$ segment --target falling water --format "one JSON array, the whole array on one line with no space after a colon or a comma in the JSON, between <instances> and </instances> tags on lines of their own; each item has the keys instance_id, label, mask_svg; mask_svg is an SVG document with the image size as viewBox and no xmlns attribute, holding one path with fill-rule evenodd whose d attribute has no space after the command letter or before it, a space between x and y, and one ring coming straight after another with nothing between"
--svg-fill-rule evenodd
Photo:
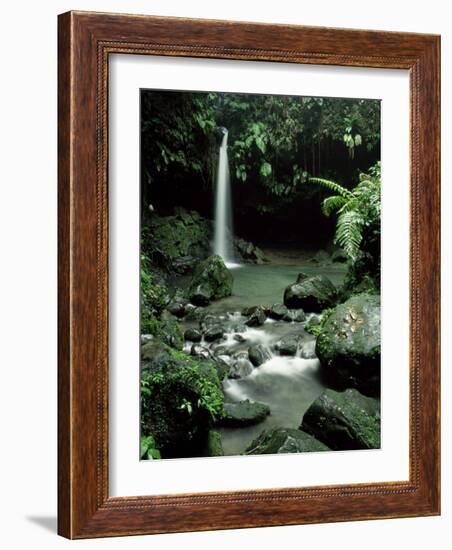
<instances>
[{"instance_id":1,"label":"falling water","mask_svg":"<svg viewBox=\"0 0 452 550\"><path fill-rule=\"evenodd\" d=\"M232 215L229 170L227 147L228 134L227 130L223 128L223 136L219 152L219 159L216 186L215 221L214 246L214 253L222 257L225 263L230 267L234 266L234 258L232 242Z\"/></svg>"}]
</instances>

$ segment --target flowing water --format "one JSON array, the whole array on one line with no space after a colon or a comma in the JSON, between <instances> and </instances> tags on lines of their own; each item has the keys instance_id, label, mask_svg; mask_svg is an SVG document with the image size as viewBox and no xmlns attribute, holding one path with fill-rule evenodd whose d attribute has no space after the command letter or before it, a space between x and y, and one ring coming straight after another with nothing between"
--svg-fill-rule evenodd
<instances>
[{"instance_id":1,"label":"flowing water","mask_svg":"<svg viewBox=\"0 0 452 550\"><path fill-rule=\"evenodd\" d=\"M214 253L222 257L228 267L234 266L234 256L231 236L233 235L232 220L232 214L230 184L229 167L227 147L228 135L227 130L223 128L223 136L219 152L219 158L216 185L214 232Z\"/></svg>"},{"instance_id":2,"label":"flowing water","mask_svg":"<svg viewBox=\"0 0 452 550\"><path fill-rule=\"evenodd\" d=\"M236 402L246 400L262 402L270 407L271 413L263 422L249 427L220 429L225 456L242 454L248 446L262 431L277 427L298 428L305 412L322 391L323 387L318 376L319 362L315 355L315 338L304 331L304 322L277 321L269 319L260 327L244 327L245 317L240 313L245 306L262 305L270 306L275 303L282 303L284 287L295 281L300 270L312 276L321 273L328 276L337 286L341 283L344 275L344 267L336 265L321 267L309 265L255 265L245 264L233 270L234 283L232 296L215 302L207 310L216 316L225 330L225 336L221 342L210 344L202 341L201 345L208 347L228 364L232 364L242 354L247 355L248 348L254 344L262 344L271 357L257 368L247 368L239 379L224 379L225 401ZM280 356L274 346L280 339L295 336L299 342L295 357Z\"/></svg>"}]
</instances>

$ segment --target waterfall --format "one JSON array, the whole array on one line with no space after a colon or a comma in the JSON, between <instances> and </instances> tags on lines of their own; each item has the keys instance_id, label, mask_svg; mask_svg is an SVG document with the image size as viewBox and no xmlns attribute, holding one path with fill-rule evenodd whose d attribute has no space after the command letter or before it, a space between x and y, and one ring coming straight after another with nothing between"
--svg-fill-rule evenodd
<instances>
[{"instance_id":1,"label":"waterfall","mask_svg":"<svg viewBox=\"0 0 452 550\"><path fill-rule=\"evenodd\" d=\"M222 257L225 263L229 267L234 267L234 256L232 240L233 235L230 184L228 155L227 150L228 131L223 127L223 135L221 145L219 151L219 158L216 185L215 214L214 247L214 253Z\"/></svg>"}]
</instances>

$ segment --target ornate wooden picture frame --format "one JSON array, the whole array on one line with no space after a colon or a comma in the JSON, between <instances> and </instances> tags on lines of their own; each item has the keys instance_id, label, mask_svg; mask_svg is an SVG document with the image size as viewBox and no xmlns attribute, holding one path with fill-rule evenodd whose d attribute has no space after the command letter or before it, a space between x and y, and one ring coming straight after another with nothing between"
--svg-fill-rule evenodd
<instances>
[{"instance_id":1,"label":"ornate wooden picture frame","mask_svg":"<svg viewBox=\"0 0 452 550\"><path fill-rule=\"evenodd\" d=\"M439 341L440 311L440 37L432 35L201 20L82 12L70 12L59 16L58 193L59 223L58 412L58 443L59 459L58 482L58 532L67 538L79 538L252 527L432 515L440 514L440 345ZM108 480L108 368L108 102L109 54L122 54L173 56L409 70L410 87L410 440L408 481L169 495L142 497L109 497Z\"/></svg>"}]
</instances>

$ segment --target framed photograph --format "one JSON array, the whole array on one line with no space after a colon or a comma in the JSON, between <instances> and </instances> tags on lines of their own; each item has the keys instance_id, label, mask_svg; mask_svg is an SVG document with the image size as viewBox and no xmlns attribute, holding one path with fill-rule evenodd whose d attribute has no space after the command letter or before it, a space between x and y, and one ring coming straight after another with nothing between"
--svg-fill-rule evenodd
<instances>
[{"instance_id":1,"label":"framed photograph","mask_svg":"<svg viewBox=\"0 0 452 550\"><path fill-rule=\"evenodd\" d=\"M69 538L81 538L433 515L440 514L439 227L440 212L439 75L440 37L431 35L81 12L59 15L59 324L58 533Z\"/></svg>"}]
</instances>

